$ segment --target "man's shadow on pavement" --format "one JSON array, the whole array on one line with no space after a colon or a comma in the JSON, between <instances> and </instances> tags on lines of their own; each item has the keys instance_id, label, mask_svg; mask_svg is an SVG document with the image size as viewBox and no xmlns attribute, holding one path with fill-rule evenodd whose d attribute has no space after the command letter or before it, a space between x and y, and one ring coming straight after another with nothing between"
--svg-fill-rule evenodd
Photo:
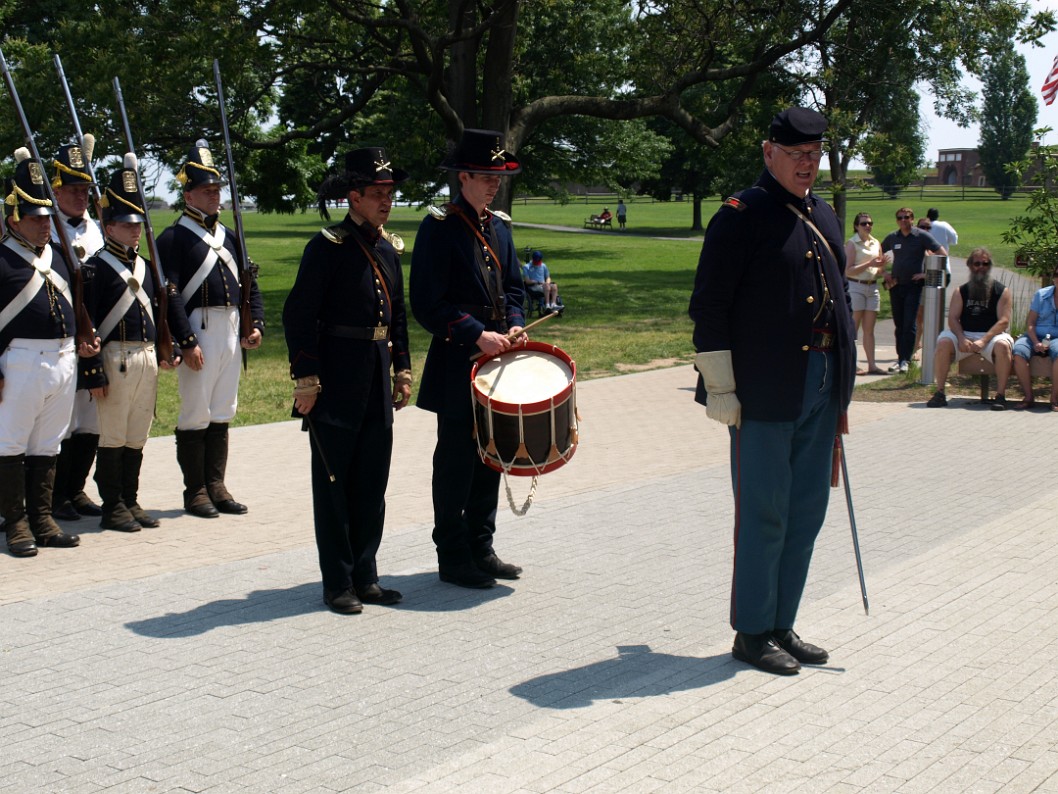
<instances>
[{"instance_id":1,"label":"man's shadow on pavement","mask_svg":"<svg viewBox=\"0 0 1058 794\"><path fill-rule=\"evenodd\" d=\"M618 656L574 669L543 675L509 688L511 693L541 708L566 709L587 707L598 701L655 696L706 687L728 679L744 667L734 662L728 653L705 658L678 656L652 652L648 645L617 646Z\"/></svg>"},{"instance_id":2,"label":"man's shadow on pavement","mask_svg":"<svg viewBox=\"0 0 1058 794\"><path fill-rule=\"evenodd\" d=\"M322 601L322 586L318 581L286 588L255 590L243 597L221 599L201 604L185 612L166 614L126 623L126 628L140 635L159 638L178 638L201 635L219 627L269 622L311 613L329 611ZM369 610L405 609L414 611L447 612L469 609L512 594L511 587L497 586L483 590L470 590L440 583L435 572L421 572L414 574L382 577L381 585L402 591L404 599L400 604L386 607L365 605L365 613ZM357 616L334 616L340 619L353 619Z\"/></svg>"}]
</instances>

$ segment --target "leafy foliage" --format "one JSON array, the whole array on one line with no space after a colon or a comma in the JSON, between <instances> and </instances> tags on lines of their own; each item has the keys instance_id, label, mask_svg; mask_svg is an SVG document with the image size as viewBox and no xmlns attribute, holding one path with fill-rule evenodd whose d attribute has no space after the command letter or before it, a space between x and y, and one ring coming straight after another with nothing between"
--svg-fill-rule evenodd
<instances>
[{"instance_id":1,"label":"leafy foliage","mask_svg":"<svg viewBox=\"0 0 1058 794\"><path fill-rule=\"evenodd\" d=\"M1003 199L1007 199L1021 184L1021 172L1007 169L1008 164L1024 158L1031 145L1038 112L1038 103L1029 89L1029 79L1024 56L1009 46L1000 49L990 58L984 74L983 105L981 120L981 136L979 150L982 167L990 183L995 186Z\"/></svg>"}]
</instances>

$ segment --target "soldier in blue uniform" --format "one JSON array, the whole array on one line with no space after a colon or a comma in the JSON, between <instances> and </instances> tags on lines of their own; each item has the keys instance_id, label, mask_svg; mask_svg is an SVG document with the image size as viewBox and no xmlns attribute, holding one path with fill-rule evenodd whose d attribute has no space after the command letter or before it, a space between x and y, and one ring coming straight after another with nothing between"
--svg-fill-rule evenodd
<instances>
[{"instance_id":1,"label":"soldier in blue uniform","mask_svg":"<svg viewBox=\"0 0 1058 794\"><path fill-rule=\"evenodd\" d=\"M95 478L102 502L101 528L132 532L160 524L138 504L139 478L143 455L155 408L159 366L170 367L169 362L158 360L157 335L158 290L152 267L137 253L145 217L134 167L127 167L114 172L101 199L106 245L85 263L86 279L85 302L102 342L101 354L81 361L81 377L91 391L97 411L100 433Z\"/></svg>"},{"instance_id":2,"label":"soldier in blue uniform","mask_svg":"<svg viewBox=\"0 0 1058 794\"><path fill-rule=\"evenodd\" d=\"M854 379L855 341L844 276L843 234L833 210L811 192L819 166L827 120L812 109L793 107L775 116L762 150L766 169L754 186L726 200L708 225L690 305L699 378L696 400L707 406L707 416L730 426L731 466L735 505L735 559L730 620L736 634L732 655L770 673L797 673L801 664L823 664L828 652L801 640L793 629L815 541L827 509L835 433L843 431Z\"/></svg>"},{"instance_id":3,"label":"soldier in blue uniform","mask_svg":"<svg viewBox=\"0 0 1058 794\"><path fill-rule=\"evenodd\" d=\"M343 221L316 234L305 247L298 274L286 301L283 316L292 378L296 380L294 417L302 416L310 437L315 532L326 605L339 614L359 614L364 603L390 605L402 600L399 591L380 587L375 559L383 533L385 501L392 452L394 411L406 406L410 397L412 380L400 254L404 243L382 229L391 209L395 186L408 178L405 171L393 168L381 147L364 147L346 154L344 172L328 178L318 190L323 214L326 200L347 199L349 210Z\"/></svg>"},{"instance_id":4,"label":"soldier in blue uniform","mask_svg":"<svg viewBox=\"0 0 1058 794\"><path fill-rule=\"evenodd\" d=\"M61 445L57 459L53 505L54 517L65 520L78 520L83 516L100 516L101 508L91 500L84 490L95 459L99 436L97 412L88 388L79 377L70 427ZM52 164L54 171L52 185L57 205L54 224L65 224L74 255L79 259L74 264L77 268L104 245L103 236L99 226L88 214L90 189L95 183L94 176L88 169L88 155L77 143L60 146ZM59 244L58 234L53 224L51 239L54 244Z\"/></svg>"},{"instance_id":5,"label":"soldier in blue uniform","mask_svg":"<svg viewBox=\"0 0 1058 794\"><path fill-rule=\"evenodd\" d=\"M7 232L0 243L0 513L3 517L8 551L15 557L33 557L40 547L76 547L80 537L64 533L51 516L57 451L71 421L76 378L75 319L72 290L72 269L59 248L49 243L53 205L47 195L43 170L24 147L15 153L16 171L5 192L4 211Z\"/></svg>"},{"instance_id":6,"label":"soldier in blue uniform","mask_svg":"<svg viewBox=\"0 0 1058 794\"><path fill-rule=\"evenodd\" d=\"M185 511L201 518L216 518L220 513L245 514L248 508L234 499L224 483L228 453L228 427L236 412L240 371L240 350L260 347L264 324L263 302L254 275L251 284L251 312L254 331L246 338L241 337L239 311L240 303L239 242L219 220L221 177L205 141L201 140L192 147L177 177L182 186L185 209L181 218L157 237L158 254L168 282L176 286L176 294L171 297L168 318L175 345L180 349L183 365L179 369L180 412L176 428L177 457L183 474Z\"/></svg>"},{"instance_id":7,"label":"soldier in blue uniform","mask_svg":"<svg viewBox=\"0 0 1058 794\"><path fill-rule=\"evenodd\" d=\"M437 548L440 580L460 586L478 588L494 586L496 578L517 579L522 568L499 559L493 546L500 474L481 462L474 439L469 377L474 353L496 354L509 349L512 343L507 334L522 330L524 293L519 260L505 216L487 210L503 177L520 173L518 159L504 150L502 134L497 131L466 129L459 143L440 167L458 173L461 194L442 209L433 210L420 224L413 251L410 282L410 301L415 318L433 336L424 367L417 405L438 415L437 443L433 458L434 541Z\"/></svg>"}]
</instances>

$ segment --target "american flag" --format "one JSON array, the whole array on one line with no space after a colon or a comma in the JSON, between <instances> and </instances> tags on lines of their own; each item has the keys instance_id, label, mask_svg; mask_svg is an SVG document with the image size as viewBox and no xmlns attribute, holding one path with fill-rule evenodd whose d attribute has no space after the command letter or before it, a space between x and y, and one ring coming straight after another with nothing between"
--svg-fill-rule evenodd
<instances>
[{"instance_id":1,"label":"american flag","mask_svg":"<svg viewBox=\"0 0 1058 794\"><path fill-rule=\"evenodd\" d=\"M1049 105L1053 103L1058 92L1058 55L1056 57L1049 73L1041 89L1045 104Z\"/></svg>"}]
</instances>

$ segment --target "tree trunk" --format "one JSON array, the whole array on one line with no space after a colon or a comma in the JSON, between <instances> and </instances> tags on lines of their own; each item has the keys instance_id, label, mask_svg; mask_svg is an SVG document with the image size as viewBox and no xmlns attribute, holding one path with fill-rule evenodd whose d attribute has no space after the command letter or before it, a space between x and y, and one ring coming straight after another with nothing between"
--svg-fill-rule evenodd
<instances>
[{"instance_id":1,"label":"tree trunk","mask_svg":"<svg viewBox=\"0 0 1058 794\"><path fill-rule=\"evenodd\" d=\"M692 222L691 231L703 231L702 212L702 205L703 197L696 193L692 194Z\"/></svg>"}]
</instances>

